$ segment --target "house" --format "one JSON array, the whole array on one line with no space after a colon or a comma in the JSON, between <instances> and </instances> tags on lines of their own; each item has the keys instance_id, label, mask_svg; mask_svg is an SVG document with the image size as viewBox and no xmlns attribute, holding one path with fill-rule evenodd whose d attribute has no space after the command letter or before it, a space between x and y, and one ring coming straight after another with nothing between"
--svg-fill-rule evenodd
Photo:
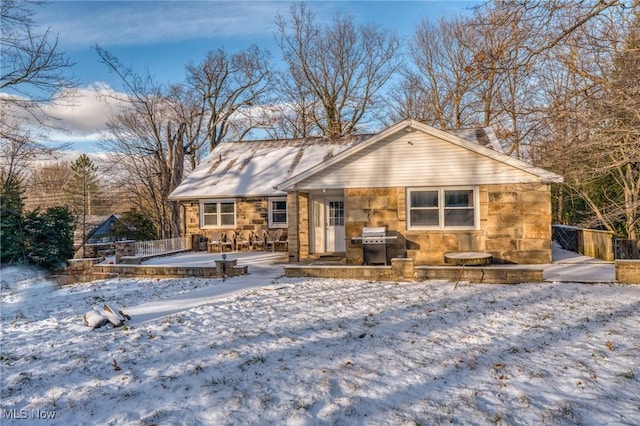
<instances>
[{"instance_id":1,"label":"house","mask_svg":"<svg viewBox=\"0 0 640 426\"><path fill-rule=\"evenodd\" d=\"M107 216L97 215L78 216L75 221L76 225L74 232L74 242L75 258L92 257L97 257L105 251L111 251L112 243L117 240L115 231L118 220L118 216L112 214ZM84 224L84 232L83 229L83 222Z\"/></svg>"},{"instance_id":2,"label":"house","mask_svg":"<svg viewBox=\"0 0 640 426\"><path fill-rule=\"evenodd\" d=\"M223 142L170 194L169 199L181 201L185 214L184 235L200 234L210 239L214 231L239 230L247 230L256 231L260 228L272 231L281 229L286 239L289 219L286 192L275 188L282 181L299 174L320 162L327 160L338 153L355 145L369 137L365 135L338 139L318 137L298 139L231 142Z\"/></svg>"},{"instance_id":3,"label":"house","mask_svg":"<svg viewBox=\"0 0 640 426\"><path fill-rule=\"evenodd\" d=\"M286 228L290 261L298 261L322 254L338 253L345 255L347 263L360 264L363 260L363 247L351 238L361 235L364 227L385 227L388 235L398 237L386 247L388 257L412 257L416 264L444 264L444 253L472 251L490 253L496 263L549 263L551 259L551 184L561 182L562 177L506 155L491 129L443 131L413 120L404 120L376 134L339 139L319 138L279 141L229 142L221 144L169 197L185 206L186 234L206 234L221 229Z\"/></svg>"}]
</instances>

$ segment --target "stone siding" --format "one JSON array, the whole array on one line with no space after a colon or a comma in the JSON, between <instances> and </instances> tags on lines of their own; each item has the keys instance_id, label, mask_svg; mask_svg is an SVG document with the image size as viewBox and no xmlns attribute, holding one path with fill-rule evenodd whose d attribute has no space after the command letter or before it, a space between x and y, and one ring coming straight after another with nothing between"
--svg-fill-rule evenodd
<instances>
[{"instance_id":1,"label":"stone siding","mask_svg":"<svg viewBox=\"0 0 640 426\"><path fill-rule=\"evenodd\" d=\"M345 234L347 238L346 247L347 264L363 264L363 245L350 242L350 237L361 235L364 227L385 227L388 235L397 237L396 241L391 239L387 247L387 258L406 257L406 243L404 234L401 232L399 215L400 197L404 200L404 189L395 188L367 188L345 189Z\"/></svg>"},{"instance_id":2,"label":"stone siding","mask_svg":"<svg viewBox=\"0 0 640 426\"><path fill-rule=\"evenodd\" d=\"M236 199L236 228L218 228L214 229L210 228L204 229L200 228L200 206L199 201L185 202L182 203L185 208L186 235L201 235L210 240L214 231L218 231L237 230L237 231L244 230L256 231L262 229L272 231L269 227L268 212L268 197L252 197L250 198ZM283 238L287 237L287 229L283 227ZM288 217L294 217L290 211Z\"/></svg>"},{"instance_id":3,"label":"stone siding","mask_svg":"<svg viewBox=\"0 0 640 426\"><path fill-rule=\"evenodd\" d=\"M310 253L310 246L311 240L309 232L310 231L309 214L310 204L311 200L309 194L305 193L301 193L298 198L297 206L298 212L298 254L299 258L307 258Z\"/></svg>"},{"instance_id":4,"label":"stone siding","mask_svg":"<svg viewBox=\"0 0 640 426\"><path fill-rule=\"evenodd\" d=\"M480 185L479 192L480 230L408 230L406 214L406 188L385 188L345 189L345 210L347 245L346 255L348 264L361 264L363 259L362 245L349 242L349 237L360 235L364 226L385 226L389 235L394 235L398 238L387 246L388 257L409 257L414 259L417 265L443 265L445 253L469 251L486 252L492 255L495 263L542 264L551 262L551 208L550 187L546 184L521 184L517 185Z\"/></svg>"},{"instance_id":5,"label":"stone siding","mask_svg":"<svg viewBox=\"0 0 640 426\"><path fill-rule=\"evenodd\" d=\"M361 244L351 243L350 237L361 235L363 227L375 226L386 227L388 235L398 237L387 245L387 258L413 258L417 265L444 265L444 254L450 252L485 252L492 255L494 263L542 264L551 262L551 197L549 184L520 184L516 185L479 185L479 198L480 226L475 230L408 230L406 212L406 187L378 188L348 188L344 190L345 211L346 258L348 264L361 264L363 260L363 249ZM287 198L288 206L289 227L283 233L289 236L289 260L295 262L310 257L310 195L306 193L290 193ZM255 197L236 201L236 229L268 229L268 197ZM210 239L213 229L200 229L199 202L185 204L187 234L200 234Z\"/></svg>"},{"instance_id":6,"label":"stone siding","mask_svg":"<svg viewBox=\"0 0 640 426\"><path fill-rule=\"evenodd\" d=\"M134 257L136 254L136 249L135 245L136 241L132 240L126 241L120 241L115 244L115 263L122 263L122 259L128 257Z\"/></svg>"}]
</instances>

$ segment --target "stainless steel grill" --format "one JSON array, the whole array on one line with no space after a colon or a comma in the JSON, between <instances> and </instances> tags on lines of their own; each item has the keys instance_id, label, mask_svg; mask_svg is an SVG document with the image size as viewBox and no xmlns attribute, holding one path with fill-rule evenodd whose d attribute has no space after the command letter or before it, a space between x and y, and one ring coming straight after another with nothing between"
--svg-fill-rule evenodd
<instances>
[{"instance_id":1,"label":"stainless steel grill","mask_svg":"<svg viewBox=\"0 0 640 426\"><path fill-rule=\"evenodd\" d=\"M361 236L352 238L351 241L355 244L363 244L363 264L365 265L382 264L387 265L387 250L386 250L388 241L397 239L397 236L387 236L385 227L364 227Z\"/></svg>"}]
</instances>

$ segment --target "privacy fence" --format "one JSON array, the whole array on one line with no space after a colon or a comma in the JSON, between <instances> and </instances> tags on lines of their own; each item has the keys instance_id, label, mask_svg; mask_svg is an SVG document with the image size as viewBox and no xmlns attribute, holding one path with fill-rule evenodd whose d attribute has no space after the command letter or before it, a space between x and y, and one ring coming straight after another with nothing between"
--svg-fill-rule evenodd
<instances>
[{"instance_id":1,"label":"privacy fence","mask_svg":"<svg viewBox=\"0 0 640 426\"><path fill-rule=\"evenodd\" d=\"M563 249L573 251L588 256L608 261L613 261L616 259L640 259L640 255L638 251L638 241L625 239L616 238L613 232L607 231L581 228L563 225L552 225L553 236L553 240L560 245Z\"/></svg>"}]
</instances>

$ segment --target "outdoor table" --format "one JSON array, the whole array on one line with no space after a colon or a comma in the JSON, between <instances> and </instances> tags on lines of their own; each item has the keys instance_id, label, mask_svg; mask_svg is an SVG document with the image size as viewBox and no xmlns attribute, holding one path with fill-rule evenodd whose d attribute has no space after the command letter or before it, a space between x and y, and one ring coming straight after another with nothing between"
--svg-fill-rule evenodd
<instances>
[{"instance_id":1,"label":"outdoor table","mask_svg":"<svg viewBox=\"0 0 640 426\"><path fill-rule=\"evenodd\" d=\"M481 266L490 264L492 260L492 255L487 253L477 252L453 252L445 254L445 263L464 266Z\"/></svg>"}]
</instances>

